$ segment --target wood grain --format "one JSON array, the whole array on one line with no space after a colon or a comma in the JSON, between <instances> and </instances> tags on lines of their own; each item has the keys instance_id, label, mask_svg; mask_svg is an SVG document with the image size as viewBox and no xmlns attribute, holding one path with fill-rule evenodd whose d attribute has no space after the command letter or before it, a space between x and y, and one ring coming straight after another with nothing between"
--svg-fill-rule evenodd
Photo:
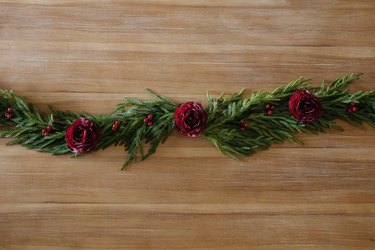
<instances>
[{"instance_id":1,"label":"wood grain","mask_svg":"<svg viewBox=\"0 0 375 250\"><path fill-rule=\"evenodd\" d=\"M131 166L125 171L118 171L125 155L121 148L113 148L74 159L67 157L52 157L16 146L5 147L6 139L0 139L0 249L311 249L375 249L375 130L368 128L363 130L342 123L345 132L331 132L320 136L300 135L307 145L301 146L290 143L274 146L269 150L238 162L223 157L203 138L185 138L176 133L148 160ZM351 1L243 0L221 1L205 0L140 0L136 1L104 0L99 1L0 0L0 87L13 89L44 110L49 103L59 108L98 114L109 112L126 96L146 98L145 88L150 88L180 102L191 100L204 101L206 91L231 93L243 88L270 90L302 75L315 78L317 83L324 78L330 80L340 75L356 72L366 73L351 89L375 89L375 2L371 0Z\"/></svg>"}]
</instances>

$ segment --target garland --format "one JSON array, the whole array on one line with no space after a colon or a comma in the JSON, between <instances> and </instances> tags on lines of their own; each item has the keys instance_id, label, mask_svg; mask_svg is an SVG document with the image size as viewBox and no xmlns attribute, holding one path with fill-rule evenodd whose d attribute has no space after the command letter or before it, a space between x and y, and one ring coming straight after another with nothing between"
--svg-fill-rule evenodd
<instances>
[{"instance_id":1,"label":"garland","mask_svg":"<svg viewBox=\"0 0 375 250\"><path fill-rule=\"evenodd\" d=\"M342 129L335 124L335 119L341 119L355 125L366 123L375 128L375 90L350 93L347 88L353 81L359 78L360 74L352 74L337 79L326 85L324 80L319 87L312 87L306 83L310 80L302 77L270 92L259 91L247 96L241 91L230 96L222 95L217 98L207 93L208 105L205 109L201 104L194 102L178 104L167 98L147 90L153 99L152 101L144 101L128 98L109 114L96 116L84 113L61 111L51 107L51 114L40 113L34 105L26 103L23 98L16 95L10 90L0 90L0 126L4 129L0 130L0 137L14 137L7 145L19 144L28 148L56 155L71 153L75 156L83 153L96 151L114 145L123 145L127 153L122 169L133 161L144 160L154 153L160 143L164 143L175 127L184 135L191 137L203 136L215 145L221 153L235 159L243 155L248 156L260 150L268 149L272 143L282 143L287 140L304 144L294 136L301 132L314 133L323 132L327 129Z\"/></svg>"}]
</instances>

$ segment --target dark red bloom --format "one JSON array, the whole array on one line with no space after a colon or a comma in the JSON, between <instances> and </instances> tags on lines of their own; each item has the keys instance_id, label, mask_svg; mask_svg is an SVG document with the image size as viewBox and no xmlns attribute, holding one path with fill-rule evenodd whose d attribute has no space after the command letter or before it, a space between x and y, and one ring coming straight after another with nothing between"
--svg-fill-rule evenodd
<instances>
[{"instance_id":1,"label":"dark red bloom","mask_svg":"<svg viewBox=\"0 0 375 250\"><path fill-rule=\"evenodd\" d=\"M65 138L68 147L72 152L77 153L89 152L95 148L99 142L101 138L101 130L99 126L95 123L85 118L80 117L76 120L66 129Z\"/></svg>"},{"instance_id":2,"label":"dark red bloom","mask_svg":"<svg viewBox=\"0 0 375 250\"><path fill-rule=\"evenodd\" d=\"M312 93L307 90L296 90L291 96L289 100L289 109L294 118L296 118L299 122L310 123L315 121L320 118L323 112L323 108L321 103L318 97L317 97Z\"/></svg>"},{"instance_id":3,"label":"dark red bloom","mask_svg":"<svg viewBox=\"0 0 375 250\"><path fill-rule=\"evenodd\" d=\"M200 103L192 102L186 102L177 108L174 113L174 120L177 127L181 133L187 136L191 137L195 137L199 135L203 131L207 118L206 113Z\"/></svg>"}]
</instances>

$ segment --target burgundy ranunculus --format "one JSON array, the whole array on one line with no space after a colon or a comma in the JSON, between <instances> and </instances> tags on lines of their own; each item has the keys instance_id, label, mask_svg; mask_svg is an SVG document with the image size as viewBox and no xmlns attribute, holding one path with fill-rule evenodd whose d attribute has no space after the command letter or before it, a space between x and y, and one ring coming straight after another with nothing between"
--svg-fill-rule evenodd
<instances>
[{"instance_id":1,"label":"burgundy ranunculus","mask_svg":"<svg viewBox=\"0 0 375 250\"><path fill-rule=\"evenodd\" d=\"M77 119L66 129L65 138L68 148L74 153L79 153L88 152L94 149L97 145L101 138L101 130L99 126L95 123L83 117Z\"/></svg>"},{"instance_id":2,"label":"burgundy ranunculus","mask_svg":"<svg viewBox=\"0 0 375 250\"><path fill-rule=\"evenodd\" d=\"M191 137L195 137L199 135L203 130L206 122L207 116L205 111L200 103L192 102L186 102L177 108L174 113L174 120L177 127L181 133L187 136Z\"/></svg>"},{"instance_id":3,"label":"burgundy ranunculus","mask_svg":"<svg viewBox=\"0 0 375 250\"><path fill-rule=\"evenodd\" d=\"M323 110L322 104L318 98L312 93L306 90L297 90L290 96L289 103L289 109L291 113L299 122L310 123L314 122L321 117Z\"/></svg>"}]
</instances>

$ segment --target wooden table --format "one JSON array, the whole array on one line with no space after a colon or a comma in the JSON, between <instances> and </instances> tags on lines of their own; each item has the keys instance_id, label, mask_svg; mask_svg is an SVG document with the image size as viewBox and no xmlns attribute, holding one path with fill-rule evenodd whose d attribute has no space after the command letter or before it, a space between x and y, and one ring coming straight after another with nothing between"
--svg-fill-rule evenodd
<instances>
[{"instance_id":1,"label":"wooden table","mask_svg":"<svg viewBox=\"0 0 375 250\"><path fill-rule=\"evenodd\" d=\"M67 157L52 157L17 146L5 147L6 139L0 139L0 249L139 249L143 248L162 249L251 249L334 249L375 248L375 129L363 130L342 123L346 132L331 132L320 136L300 135L307 145L285 143L238 162L223 157L203 138L192 139L175 134L149 160L129 166L124 172L119 170L125 155L122 148L115 148L74 159ZM375 88L375 0L354 1L289 1L285 0L261 1L139 0L135 1L105 0L98 1L0 0L0 87L12 89L45 110L48 103L63 109L101 114L109 112L126 96L147 99L145 88L150 88L179 102L191 100L204 102L206 90L230 93L244 88L270 90L302 75L315 78L315 85L324 78L329 80L353 72L364 72L364 76L352 86L353 90Z\"/></svg>"}]
</instances>

